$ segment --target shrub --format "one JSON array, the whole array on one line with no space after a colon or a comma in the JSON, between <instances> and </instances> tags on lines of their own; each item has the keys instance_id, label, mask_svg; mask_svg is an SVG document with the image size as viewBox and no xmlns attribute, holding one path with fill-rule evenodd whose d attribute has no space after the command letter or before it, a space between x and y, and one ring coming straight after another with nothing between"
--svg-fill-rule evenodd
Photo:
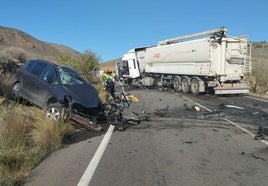
<instances>
[{"instance_id":1,"label":"shrub","mask_svg":"<svg viewBox=\"0 0 268 186\"><path fill-rule=\"evenodd\" d=\"M0 106L0 185L21 185L23 180L28 173L44 159L53 151L60 148L63 137L68 135L72 135L74 131L73 127L69 127L70 124L56 123L45 118L43 111L35 107L27 107L14 104L10 104L6 106Z\"/></svg>"},{"instance_id":2,"label":"shrub","mask_svg":"<svg viewBox=\"0 0 268 186\"><path fill-rule=\"evenodd\" d=\"M7 62L13 63L13 62L18 64L23 63L26 61L26 56L24 51L23 50L23 49L15 47L9 47L7 48L6 48L0 51L0 62L3 63L9 63Z\"/></svg>"},{"instance_id":3,"label":"shrub","mask_svg":"<svg viewBox=\"0 0 268 186\"><path fill-rule=\"evenodd\" d=\"M84 52L86 53L81 54L81 61L78 61L71 57L70 55L66 54L61 55L56 58L57 63L60 65L65 65L74 67L87 81L93 83L93 84L97 84L100 82L99 78L94 76L93 74L94 72L99 70L99 65L100 57L99 57L93 52L89 50L88 50Z\"/></svg>"},{"instance_id":4,"label":"shrub","mask_svg":"<svg viewBox=\"0 0 268 186\"><path fill-rule=\"evenodd\" d=\"M6 96L10 94L11 90L13 76L9 77L11 76L3 75L5 76L0 76L0 96Z\"/></svg>"},{"instance_id":5,"label":"shrub","mask_svg":"<svg viewBox=\"0 0 268 186\"><path fill-rule=\"evenodd\" d=\"M49 153L57 149L61 146L61 142L63 137L64 128L64 124L58 123L39 116L40 117L35 118L35 122L33 124L34 128L31 131L30 135L34 145L41 149L45 150L48 154Z\"/></svg>"},{"instance_id":6,"label":"shrub","mask_svg":"<svg viewBox=\"0 0 268 186\"><path fill-rule=\"evenodd\" d=\"M267 92L268 90L268 64L266 64L265 59L261 58L260 59L255 61L252 65L252 73L250 78L250 82L251 88L254 93L258 93L263 94Z\"/></svg>"}]
</instances>

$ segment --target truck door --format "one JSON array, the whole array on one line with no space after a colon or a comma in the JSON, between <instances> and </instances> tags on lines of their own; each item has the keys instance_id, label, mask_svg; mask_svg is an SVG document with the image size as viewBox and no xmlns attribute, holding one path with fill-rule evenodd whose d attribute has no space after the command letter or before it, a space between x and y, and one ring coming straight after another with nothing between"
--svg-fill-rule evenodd
<instances>
[{"instance_id":1,"label":"truck door","mask_svg":"<svg viewBox=\"0 0 268 186\"><path fill-rule=\"evenodd\" d=\"M140 76L139 67L137 61L134 59L129 59L128 61L129 75L130 78L136 78Z\"/></svg>"}]
</instances>

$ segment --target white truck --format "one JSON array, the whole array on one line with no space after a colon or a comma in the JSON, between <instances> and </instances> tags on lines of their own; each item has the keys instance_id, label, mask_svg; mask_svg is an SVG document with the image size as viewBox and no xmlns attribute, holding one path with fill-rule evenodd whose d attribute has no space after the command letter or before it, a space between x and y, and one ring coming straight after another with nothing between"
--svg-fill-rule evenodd
<instances>
[{"instance_id":1,"label":"white truck","mask_svg":"<svg viewBox=\"0 0 268 186\"><path fill-rule=\"evenodd\" d=\"M234 37L226 35L227 29L223 27L203 32L165 40L158 42L157 46L135 48L131 50L122 57L122 61L116 62L116 72L119 78L124 78L129 84L139 86L165 86L174 88L177 91L182 91L184 94L190 92L195 95L209 91L212 91L216 94L249 94L249 89L244 80L244 75L251 72L251 45L247 41L247 36Z\"/></svg>"}]
</instances>

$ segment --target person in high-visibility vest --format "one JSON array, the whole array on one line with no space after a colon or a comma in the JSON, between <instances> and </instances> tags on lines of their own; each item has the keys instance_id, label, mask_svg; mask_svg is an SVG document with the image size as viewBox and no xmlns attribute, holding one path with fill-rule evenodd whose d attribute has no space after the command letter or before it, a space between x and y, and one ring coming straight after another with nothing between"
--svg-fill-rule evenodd
<instances>
[{"instance_id":1,"label":"person in high-visibility vest","mask_svg":"<svg viewBox=\"0 0 268 186\"><path fill-rule=\"evenodd\" d=\"M104 73L102 76L102 80L103 79L106 91L111 94L111 95L114 99L115 94L114 96L115 89L114 91L114 82L110 76L108 74Z\"/></svg>"}]
</instances>

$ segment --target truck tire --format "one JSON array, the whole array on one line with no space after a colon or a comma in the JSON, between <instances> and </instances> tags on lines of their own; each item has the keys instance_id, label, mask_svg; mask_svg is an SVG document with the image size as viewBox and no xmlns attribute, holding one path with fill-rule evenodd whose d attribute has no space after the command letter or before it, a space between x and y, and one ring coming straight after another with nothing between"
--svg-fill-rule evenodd
<instances>
[{"instance_id":1,"label":"truck tire","mask_svg":"<svg viewBox=\"0 0 268 186\"><path fill-rule=\"evenodd\" d=\"M183 93L186 94L189 92L189 88L188 79L187 78L183 78L181 82L181 88Z\"/></svg>"},{"instance_id":2,"label":"truck tire","mask_svg":"<svg viewBox=\"0 0 268 186\"><path fill-rule=\"evenodd\" d=\"M173 89L178 92L179 91L181 91L181 87L182 87L180 83L180 78L176 77L173 79Z\"/></svg>"},{"instance_id":3,"label":"truck tire","mask_svg":"<svg viewBox=\"0 0 268 186\"><path fill-rule=\"evenodd\" d=\"M193 78L191 81L190 87L192 95L193 94L194 95L198 95L199 93L199 81L197 79Z\"/></svg>"}]
</instances>

